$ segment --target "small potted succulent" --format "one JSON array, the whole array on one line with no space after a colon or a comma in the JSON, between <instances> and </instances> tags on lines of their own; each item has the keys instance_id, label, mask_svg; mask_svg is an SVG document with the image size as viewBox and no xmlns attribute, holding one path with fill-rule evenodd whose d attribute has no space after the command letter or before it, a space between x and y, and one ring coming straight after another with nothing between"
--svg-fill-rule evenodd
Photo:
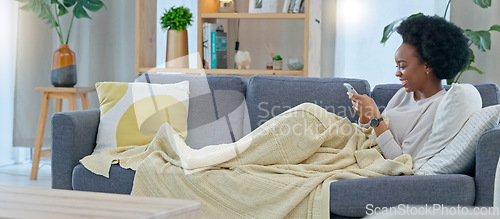
<instances>
[{"instance_id":1,"label":"small potted succulent","mask_svg":"<svg viewBox=\"0 0 500 219\"><path fill-rule=\"evenodd\" d=\"M282 60L283 60L281 56L280 55L276 55L272 58L273 60L273 70L282 70Z\"/></svg>"},{"instance_id":2,"label":"small potted succulent","mask_svg":"<svg viewBox=\"0 0 500 219\"><path fill-rule=\"evenodd\" d=\"M187 27L191 25L192 20L192 14L188 8L181 6L179 7L172 7L168 10L166 9L161 18L160 23L163 30L167 30L167 42L166 63L166 67L181 68L185 68L189 67L188 58L181 58L188 55L188 42Z\"/></svg>"}]
</instances>

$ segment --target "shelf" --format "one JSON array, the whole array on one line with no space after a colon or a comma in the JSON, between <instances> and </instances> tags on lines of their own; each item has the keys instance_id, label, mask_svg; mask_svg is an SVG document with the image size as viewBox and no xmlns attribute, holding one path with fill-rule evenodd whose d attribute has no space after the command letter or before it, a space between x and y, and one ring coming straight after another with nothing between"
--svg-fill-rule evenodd
<instances>
[{"instance_id":1,"label":"shelf","mask_svg":"<svg viewBox=\"0 0 500 219\"><path fill-rule=\"evenodd\" d=\"M279 70L274 70L252 69L247 70L245 69L200 69L178 68L140 68L139 71L142 72L148 72L152 73L161 72L170 72L174 73L174 72L190 74L207 74L228 75L277 75L300 76L304 76L304 71Z\"/></svg>"},{"instance_id":2,"label":"shelf","mask_svg":"<svg viewBox=\"0 0 500 219\"><path fill-rule=\"evenodd\" d=\"M161 68L156 68L156 53L157 47L156 42L157 10L157 0L136 0L136 9L135 13L136 19L135 43L136 51L135 69L136 74L143 72L179 72L189 74L210 74L233 75L278 75L301 76L308 76L309 40L309 0L305 0L305 13L217 13L217 0L198 0L198 19L195 25L197 29L197 50L203 58L203 27L202 29L203 22L216 22L216 19L229 19L228 23L233 19L262 19L277 20L284 19L297 20L304 23L304 28L303 32L298 30L297 33L304 35L303 50L304 66L304 70L300 71L252 69L248 70L228 69L215 69Z\"/></svg>"},{"instance_id":3,"label":"shelf","mask_svg":"<svg viewBox=\"0 0 500 219\"><path fill-rule=\"evenodd\" d=\"M201 16L202 19L305 19L305 14L303 13L250 13L202 13Z\"/></svg>"}]
</instances>

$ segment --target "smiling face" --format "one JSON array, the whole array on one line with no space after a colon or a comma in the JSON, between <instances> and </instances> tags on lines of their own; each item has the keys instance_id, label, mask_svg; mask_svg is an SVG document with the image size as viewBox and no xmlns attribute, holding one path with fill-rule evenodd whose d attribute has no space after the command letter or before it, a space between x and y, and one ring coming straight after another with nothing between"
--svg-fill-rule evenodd
<instances>
[{"instance_id":1,"label":"smiling face","mask_svg":"<svg viewBox=\"0 0 500 219\"><path fill-rule=\"evenodd\" d=\"M397 67L396 76L401 80L402 86L406 88L406 92L412 92L418 91L422 92L425 86L429 84L432 76L431 69L427 67L427 65L420 57L415 47L407 43L403 43L398 49L395 54L395 60ZM425 73L429 71L429 74Z\"/></svg>"}]
</instances>

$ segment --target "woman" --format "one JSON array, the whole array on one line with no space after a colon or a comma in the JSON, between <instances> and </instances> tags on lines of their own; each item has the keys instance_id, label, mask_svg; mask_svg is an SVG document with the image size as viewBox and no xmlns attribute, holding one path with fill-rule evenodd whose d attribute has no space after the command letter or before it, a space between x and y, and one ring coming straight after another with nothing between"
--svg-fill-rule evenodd
<instances>
[{"instance_id":1,"label":"woman","mask_svg":"<svg viewBox=\"0 0 500 219\"><path fill-rule=\"evenodd\" d=\"M392 97L383 113L380 113L377 106L371 98L366 95L348 93L353 103L353 108L360 117L359 123L367 126L371 123L377 136L377 142L386 158L392 159L402 154L410 154L414 159L430 135L437 108L445 92L441 84L441 80L454 78L468 63L469 57L468 39L462 34L461 29L441 18L422 15L406 19L398 28L398 33L402 35L403 42L396 52L395 61L397 66L396 75L404 86ZM389 129L384 122L377 122L385 116L391 120Z\"/></svg>"}]
</instances>

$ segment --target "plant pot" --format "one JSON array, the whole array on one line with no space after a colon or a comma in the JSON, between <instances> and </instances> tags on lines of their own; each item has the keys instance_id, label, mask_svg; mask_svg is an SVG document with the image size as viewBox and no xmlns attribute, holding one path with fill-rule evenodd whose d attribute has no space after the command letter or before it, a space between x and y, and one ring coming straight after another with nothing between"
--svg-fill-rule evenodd
<instances>
[{"instance_id":1,"label":"plant pot","mask_svg":"<svg viewBox=\"0 0 500 219\"><path fill-rule=\"evenodd\" d=\"M54 52L52 61L51 82L53 86L58 87L72 87L77 84L76 61L75 53L71 50L69 48L67 44L61 44L58 49Z\"/></svg>"},{"instance_id":2,"label":"plant pot","mask_svg":"<svg viewBox=\"0 0 500 219\"><path fill-rule=\"evenodd\" d=\"M189 68L188 49L188 41L187 30L178 31L169 29L167 33L166 60L166 68Z\"/></svg>"},{"instance_id":3,"label":"plant pot","mask_svg":"<svg viewBox=\"0 0 500 219\"><path fill-rule=\"evenodd\" d=\"M282 60L273 60L273 70L282 70L282 65L283 67L282 62L283 64Z\"/></svg>"}]
</instances>

